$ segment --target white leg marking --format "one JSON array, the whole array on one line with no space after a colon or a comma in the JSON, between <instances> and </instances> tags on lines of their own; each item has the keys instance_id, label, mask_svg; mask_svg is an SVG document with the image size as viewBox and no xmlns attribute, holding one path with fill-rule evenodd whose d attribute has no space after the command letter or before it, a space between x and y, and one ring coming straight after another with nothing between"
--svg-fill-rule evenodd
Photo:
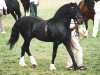
<instances>
[{"instance_id":1,"label":"white leg marking","mask_svg":"<svg viewBox=\"0 0 100 75\"><path fill-rule=\"evenodd\" d=\"M56 68L54 64L50 64L50 70L55 70Z\"/></svg>"},{"instance_id":2,"label":"white leg marking","mask_svg":"<svg viewBox=\"0 0 100 75\"><path fill-rule=\"evenodd\" d=\"M37 65L37 63L34 57L32 56L30 56L30 61L32 65Z\"/></svg>"},{"instance_id":3,"label":"white leg marking","mask_svg":"<svg viewBox=\"0 0 100 75\"><path fill-rule=\"evenodd\" d=\"M22 66L27 66L27 65L24 60L24 56L20 58L19 65Z\"/></svg>"},{"instance_id":4,"label":"white leg marking","mask_svg":"<svg viewBox=\"0 0 100 75\"><path fill-rule=\"evenodd\" d=\"M26 16L29 16L31 14L28 12L26 12Z\"/></svg>"}]
</instances>

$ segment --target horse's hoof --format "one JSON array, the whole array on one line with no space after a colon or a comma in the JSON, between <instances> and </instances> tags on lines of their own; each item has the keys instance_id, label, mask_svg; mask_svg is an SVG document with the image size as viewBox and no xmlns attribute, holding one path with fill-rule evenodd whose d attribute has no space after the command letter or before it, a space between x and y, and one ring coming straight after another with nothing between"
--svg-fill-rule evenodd
<instances>
[{"instance_id":1,"label":"horse's hoof","mask_svg":"<svg viewBox=\"0 0 100 75\"><path fill-rule=\"evenodd\" d=\"M52 71L57 69L56 68L54 64L50 64L50 68L48 68Z\"/></svg>"},{"instance_id":2,"label":"horse's hoof","mask_svg":"<svg viewBox=\"0 0 100 75\"><path fill-rule=\"evenodd\" d=\"M86 70L86 67L85 66L81 66L77 68L80 70Z\"/></svg>"},{"instance_id":3,"label":"horse's hoof","mask_svg":"<svg viewBox=\"0 0 100 75\"><path fill-rule=\"evenodd\" d=\"M56 68L50 68L51 72L52 71L56 70Z\"/></svg>"},{"instance_id":4,"label":"horse's hoof","mask_svg":"<svg viewBox=\"0 0 100 75\"><path fill-rule=\"evenodd\" d=\"M27 67L27 65L25 64L20 64L21 67Z\"/></svg>"},{"instance_id":5,"label":"horse's hoof","mask_svg":"<svg viewBox=\"0 0 100 75\"><path fill-rule=\"evenodd\" d=\"M68 67L67 66L67 70L73 70L74 67L72 66Z\"/></svg>"},{"instance_id":6,"label":"horse's hoof","mask_svg":"<svg viewBox=\"0 0 100 75\"><path fill-rule=\"evenodd\" d=\"M35 68L36 68L37 65L36 64L32 64L32 67Z\"/></svg>"}]
</instances>

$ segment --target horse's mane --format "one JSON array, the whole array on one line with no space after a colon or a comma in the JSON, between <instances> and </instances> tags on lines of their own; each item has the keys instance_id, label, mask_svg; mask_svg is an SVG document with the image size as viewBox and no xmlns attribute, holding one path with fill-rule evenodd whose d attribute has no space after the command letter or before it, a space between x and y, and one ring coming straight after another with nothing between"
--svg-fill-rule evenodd
<instances>
[{"instance_id":1,"label":"horse's mane","mask_svg":"<svg viewBox=\"0 0 100 75\"><path fill-rule=\"evenodd\" d=\"M88 7L92 7L93 9L94 5L94 0L84 0L84 2Z\"/></svg>"},{"instance_id":2,"label":"horse's mane","mask_svg":"<svg viewBox=\"0 0 100 75\"><path fill-rule=\"evenodd\" d=\"M52 22L50 21L54 22L58 21L62 19L66 19L65 18L67 19L70 15L70 8L73 4L74 6L74 3L68 3L70 4L66 4L59 8L53 17L54 18L49 19L48 22ZM68 14L67 16L65 15Z\"/></svg>"}]
</instances>

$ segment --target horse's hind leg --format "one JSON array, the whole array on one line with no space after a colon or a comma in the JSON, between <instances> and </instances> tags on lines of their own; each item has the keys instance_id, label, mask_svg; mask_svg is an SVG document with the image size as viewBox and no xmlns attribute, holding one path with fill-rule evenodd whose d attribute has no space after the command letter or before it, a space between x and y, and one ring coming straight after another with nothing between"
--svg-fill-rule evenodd
<instances>
[{"instance_id":1,"label":"horse's hind leg","mask_svg":"<svg viewBox=\"0 0 100 75\"><path fill-rule=\"evenodd\" d=\"M50 65L50 70L52 70L56 69L55 64L54 66L54 61L56 57L57 51L57 50L59 43L53 43L53 50L52 57L52 61Z\"/></svg>"},{"instance_id":2,"label":"horse's hind leg","mask_svg":"<svg viewBox=\"0 0 100 75\"><path fill-rule=\"evenodd\" d=\"M68 42L68 40L64 42L65 47L66 47L69 54L73 62L74 71L75 70L79 69L78 68L78 67L74 58L74 56L71 48L70 39Z\"/></svg>"},{"instance_id":3,"label":"horse's hind leg","mask_svg":"<svg viewBox=\"0 0 100 75\"><path fill-rule=\"evenodd\" d=\"M11 14L14 18L16 22L17 20L17 18L14 12L11 13Z\"/></svg>"},{"instance_id":4,"label":"horse's hind leg","mask_svg":"<svg viewBox=\"0 0 100 75\"><path fill-rule=\"evenodd\" d=\"M32 67L36 67L37 65L37 63L35 59L31 54L29 48L26 50L26 53L29 55L30 61L32 65Z\"/></svg>"},{"instance_id":5,"label":"horse's hind leg","mask_svg":"<svg viewBox=\"0 0 100 75\"><path fill-rule=\"evenodd\" d=\"M24 42L21 49L22 49L21 52L21 57L19 62L20 66L27 66L24 60L25 50L25 42Z\"/></svg>"},{"instance_id":6,"label":"horse's hind leg","mask_svg":"<svg viewBox=\"0 0 100 75\"><path fill-rule=\"evenodd\" d=\"M29 40L25 42L25 50L28 55L30 59L30 61L33 67L36 67L37 65L37 63L35 59L31 54L29 49L30 41L32 40Z\"/></svg>"}]
</instances>

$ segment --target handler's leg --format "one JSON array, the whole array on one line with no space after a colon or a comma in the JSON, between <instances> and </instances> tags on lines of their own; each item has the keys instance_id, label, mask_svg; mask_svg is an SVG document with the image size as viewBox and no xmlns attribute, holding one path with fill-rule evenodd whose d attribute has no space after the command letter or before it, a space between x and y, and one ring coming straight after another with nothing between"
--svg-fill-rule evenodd
<instances>
[{"instance_id":1,"label":"handler's leg","mask_svg":"<svg viewBox=\"0 0 100 75\"><path fill-rule=\"evenodd\" d=\"M67 65L67 69L72 70L73 68L73 63L71 58L69 54L68 55ZM75 49L71 44L71 47L74 55L75 50L73 49Z\"/></svg>"},{"instance_id":2,"label":"handler's leg","mask_svg":"<svg viewBox=\"0 0 100 75\"><path fill-rule=\"evenodd\" d=\"M30 5L30 14L31 16L35 16L34 4L34 2L31 2Z\"/></svg>"},{"instance_id":3,"label":"handler's leg","mask_svg":"<svg viewBox=\"0 0 100 75\"><path fill-rule=\"evenodd\" d=\"M86 68L83 66L83 56L82 49L79 42L77 37L71 37L71 41L72 45L74 48L75 50L76 48L77 54L77 62L79 69L83 69L82 70ZM68 62L71 63L71 62L72 61ZM70 65L69 69L71 67ZM67 63L67 65L68 65L68 64Z\"/></svg>"}]
</instances>

